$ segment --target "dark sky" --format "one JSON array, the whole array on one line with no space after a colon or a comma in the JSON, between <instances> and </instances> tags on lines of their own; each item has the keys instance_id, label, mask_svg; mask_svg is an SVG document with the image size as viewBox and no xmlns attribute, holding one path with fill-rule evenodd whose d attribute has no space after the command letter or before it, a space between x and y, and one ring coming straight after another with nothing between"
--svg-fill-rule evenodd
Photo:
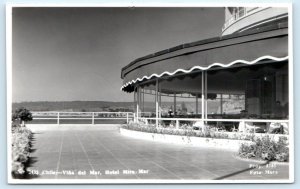
<instances>
[{"instance_id":1,"label":"dark sky","mask_svg":"<svg viewBox=\"0 0 300 189\"><path fill-rule=\"evenodd\" d=\"M224 8L219 8L13 8L13 102L28 101L96 100L117 101L132 101L133 95L120 91L122 81L120 77L121 69L135 59L152 53L184 43L191 42L220 35L222 26L224 22Z\"/></svg>"}]
</instances>

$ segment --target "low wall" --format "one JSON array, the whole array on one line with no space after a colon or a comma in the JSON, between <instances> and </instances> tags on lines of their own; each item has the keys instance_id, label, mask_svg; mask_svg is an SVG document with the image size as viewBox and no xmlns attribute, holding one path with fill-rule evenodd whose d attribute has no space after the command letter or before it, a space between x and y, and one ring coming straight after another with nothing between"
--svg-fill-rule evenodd
<instances>
[{"instance_id":1,"label":"low wall","mask_svg":"<svg viewBox=\"0 0 300 189\"><path fill-rule=\"evenodd\" d=\"M125 129L124 128L120 128L120 132L122 135L138 139L168 143L179 144L189 145L194 146L208 148L224 149L225 150L238 151L239 147L242 143L251 143L251 141L240 140L226 139L213 138L197 137L182 136L176 135L161 134L144 132Z\"/></svg>"}]
</instances>

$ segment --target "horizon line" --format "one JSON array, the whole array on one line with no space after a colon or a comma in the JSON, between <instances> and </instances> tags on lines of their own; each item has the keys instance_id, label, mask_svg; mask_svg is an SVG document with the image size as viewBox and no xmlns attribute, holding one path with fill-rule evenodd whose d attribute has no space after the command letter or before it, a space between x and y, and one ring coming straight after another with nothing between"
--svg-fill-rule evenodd
<instances>
[{"instance_id":1,"label":"horizon line","mask_svg":"<svg viewBox=\"0 0 300 189\"><path fill-rule=\"evenodd\" d=\"M134 102L132 101L119 101L103 100L58 100L60 101L54 100L40 100L36 101L12 101L12 103L21 103L36 102Z\"/></svg>"}]
</instances>

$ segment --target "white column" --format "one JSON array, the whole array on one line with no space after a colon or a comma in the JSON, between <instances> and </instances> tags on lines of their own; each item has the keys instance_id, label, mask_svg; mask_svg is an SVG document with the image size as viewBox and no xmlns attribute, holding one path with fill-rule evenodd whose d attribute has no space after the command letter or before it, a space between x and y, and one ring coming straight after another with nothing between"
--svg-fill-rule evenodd
<instances>
[{"instance_id":1,"label":"white column","mask_svg":"<svg viewBox=\"0 0 300 189\"><path fill-rule=\"evenodd\" d=\"M137 97L136 88L135 86L134 91L134 108L136 111L135 110L134 122L137 122L137 109L136 108L137 104L137 100L136 95Z\"/></svg>"},{"instance_id":2,"label":"white column","mask_svg":"<svg viewBox=\"0 0 300 189\"><path fill-rule=\"evenodd\" d=\"M160 85L158 89L158 93L159 97L158 95L159 99L158 97L159 103L159 110L158 108L159 112L159 118L161 118L161 92Z\"/></svg>"},{"instance_id":3,"label":"white column","mask_svg":"<svg viewBox=\"0 0 300 189\"><path fill-rule=\"evenodd\" d=\"M145 89L143 89L142 98L142 112L146 112L144 111L145 101Z\"/></svg>"},{"instance_id":4,"label":"white column","mask_svg":"<svg viewBox=\"0 0 300 189\"><path fill-rule=\"evenodd\" d=\"M95 123L95 115L93 111L92 113L92 125L96 124Z\"/></svg>"},{"instance_id":5,"label":"white column","mask_svg":"<svg viewBox=\"0 0 300 189\"><path fill-rule=\"evenodd\" d=\"M140 92L139 87L138 85L137 88L137 102L136 107L137 119L138 122L139 118L139 111L140 99L140 95L139 90Z\"/></svg>"},{"instance_id":6,"label":"white column","mask_svg":"<svg viewBox=\"0 0 300 189\"><path fill-rule=\"evenodd\" d=\"M156 84L155 93L155 97L156 111L156 127L158 127L158 116L159 110L158 112L159 107L158 100L158 79L156 79Z\"/></svg>"},{"instance_id":7,"label":"white column","mask_svg":"<svg viewBox=\"0 0 300 189\"><path fill-rule=\"evenodd\" d=\"M57 125L61 124L60 123L60 112L57 112Z\"/></svg>"},{"instance_id":8,"label":"white column","mask_svg":"<svg viewBox=\"0 0 300 189\"><path fill-rule=\"evenodd\" d=\"M173 110L174 108L173 112L174 118L176 114L176 93L174 93L174 106Z\"/></svg>"},{"instance_id":9,"label":"white column","mask_svg":"<svg viewBox=\"0 0 300 189\"><path fill-rule=\"evenodd\" d=\"M207 73L205 70L205 117L207 120Z\"/></svg>"},{"instance_id":10,"label":"white column","mask_svg":"<svg viewBox=\"0 0 300 189\"><path fill-rule=\"evenodd\" d=\"M195 113L197 116L198 112L198 94L196 94L196 111Z\"/></svg>"},{"instance_id":11,"label":"white column","mask_svg":"<svg viewBox=\"0 0 300 189\"><path fill-rule=\"evenodd\" d=\"M205 117L204 115L205 113L205 104L204 106L205 102L204 89L204 83L205 85L204 79L205 79L204 75L204 71L202 71L202 86L200 87L202 87L201 91L202 89L201 94L201 114L202 122Z\"/></svg>"},{"instance_id":12,"label":"white column","mask_svg":"<svg viewBox=\"0 0 300 189\"><path fill-rule=\"evenodd\" d=\"M220 101L220 107L221 113L220 113L222 116L223 112L223 94L221 94L220 97L221 98Z\"/></svg>"}]
</instances>

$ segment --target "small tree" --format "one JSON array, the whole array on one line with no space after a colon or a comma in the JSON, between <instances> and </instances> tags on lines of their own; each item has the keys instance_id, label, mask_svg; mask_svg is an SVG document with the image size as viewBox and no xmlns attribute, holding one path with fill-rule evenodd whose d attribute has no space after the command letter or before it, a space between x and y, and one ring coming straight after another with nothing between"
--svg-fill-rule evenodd
<instances>
[{"instance_id":1,"label":"small tree","mask_svg":"<svg viewBox=\"0 0 300 189\"><path fill-rule=\"evenodd\" d=\"M12 121L19 120L21 125L23 126L25 125L24 123L28 121L31 121L33 119L32 114L30 111L23 107L16 109L13 114L12 117Z\"/></svg>"}]
</instances>

